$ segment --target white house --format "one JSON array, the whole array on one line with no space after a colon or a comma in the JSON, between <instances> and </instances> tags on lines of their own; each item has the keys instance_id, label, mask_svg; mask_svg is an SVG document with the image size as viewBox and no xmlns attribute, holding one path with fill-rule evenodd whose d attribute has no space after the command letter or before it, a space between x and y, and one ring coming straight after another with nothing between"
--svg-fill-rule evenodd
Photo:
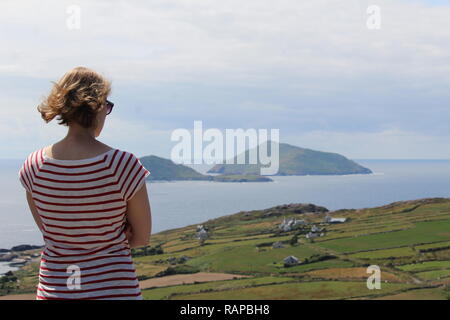
<instances>
[{"instance_id":1,"label":"white house","mask_svg":"<svg viewBox=\"0 0 450 320\"><path fill-rule=\"evenodd\" d=\"M204 229L202 228L201 230L197 232L197 239L201 242L199 243L204 243L205 240L209 237L208 232Z\"/></svg>"},{"instance_id":2,"label":"white house","mask_svg":"<svg viewBox=\"0 0 450 320\"><path fill-rule=\"evenodd\" d=\"M287 220L285 217L280 225L279 224L279 229L284 230L282 231L286 232L290 231L300 225L303 225L307 223L303 220L298 220L294 218L291 218Z\"/></svg>"},{"instance_id":3,"label":"white house","mask_svg":"<svg viewBox=\"0 0 450 320\"><path fill-rule=\"evenodd\" d=\"M295 265L299 263L300 263L299 259L294 256L293 257L292 255L287 257L283 260L285 265Z\"/></svg>"},{"instance_id":4,"label":"white house","mask_svg":"<svg viewBox=\"0 0 450 320\"><path fill-rule=\"evenodd\" d=\"M314 233L323 231L325 229L315 226L317 225L313 225L311 228L311 232L312 232Z\"/></svg>"},{"instance_id":5,"label":"white house","mask_svg":"<svg viewBox=\"0 0 450 320\"><path fill-rule=\"evenodd\" d=\"M306 234L306 238L309 239L311 239L316 238L320 236L318 233L308 232L310 233Z\"/></svg>"},{"instance_id":6,"label":"white house","mask_svg":"<svg viewBox=\"0 0 450 320\"><path fill-rule=\"evenodd\" d=\"M328 222L331 223L343 223L347 221L347 218L330 218L332 219Z\"/></svg>"},{"instance_id":7,"label":"white house","mask_svg":"<svg viewBox=\"0 0 450 320\"><path fill-rule=\"evenodd\" d=\"M324 222L333 224L334 223L343 223L347 221L347 218L334 218L328 215L324 218Z\"/></svg>"}]
</instances>

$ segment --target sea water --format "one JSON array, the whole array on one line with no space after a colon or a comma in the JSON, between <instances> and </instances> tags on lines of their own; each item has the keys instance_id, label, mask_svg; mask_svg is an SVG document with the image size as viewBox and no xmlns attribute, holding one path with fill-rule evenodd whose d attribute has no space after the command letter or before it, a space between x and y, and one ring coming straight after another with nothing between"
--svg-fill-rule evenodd
<instances>
[{"instance_id":1,"label":"sea water","mask_svg":"<svg viewBox=\"0 0 450 320\"><path fill-rule=\"evenodd\" d=\"M395 201L431 197L450 197L450 160L357 160L358 163L371 169L375 174L368 175L316 176L287 176L271 177L275 182L240 183L200 181L154 182L147 184L152 213L152 233L203 222L209 219L246 210L261 209L285 203L311 203L324 206L331 210L346 208L363 208L384 205ZM0 170L2 178L0 182L0 193L2 197L0 201L0 248L8 248L20 244L43 245L42 237L35 224L26 202L25 191L19 182L17 174L21 160L0 160Z\"/></svg>"}]
</instances>

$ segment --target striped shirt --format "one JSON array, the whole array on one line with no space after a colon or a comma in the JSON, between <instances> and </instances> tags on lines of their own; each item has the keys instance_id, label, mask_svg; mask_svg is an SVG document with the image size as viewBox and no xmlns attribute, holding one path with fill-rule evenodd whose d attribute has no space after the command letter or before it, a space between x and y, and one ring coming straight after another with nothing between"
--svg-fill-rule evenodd
<instances>
[{"instance_id":1,"label":"striped shirt","mask_svg":"<svg viewBox=\"0 0 450 320\"><path fill-rule=\"evenodd\" d=\"M150 173L132 153L114 149L92 158L77 160L63 160L46 157L43 148L31 153L24 162L19 172L19 179L22 185L31 195L43 225L44 248L41 254L41 259L36 299L142 299L130 248L124 232L126 220L127 203L145 183L146 178Z\"/></svg>"}]
</instances>

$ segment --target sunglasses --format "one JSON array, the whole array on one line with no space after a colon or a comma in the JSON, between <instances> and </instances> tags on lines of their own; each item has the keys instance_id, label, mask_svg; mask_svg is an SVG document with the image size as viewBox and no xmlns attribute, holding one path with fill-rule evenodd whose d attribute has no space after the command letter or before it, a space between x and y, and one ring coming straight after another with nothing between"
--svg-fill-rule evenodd
<instances>
[{"instance_id":1,"label":"sunglasses","mask_svg":"<svg viewBox=\"0 0 450 320\"><path fill-rule=\"evenodd\" d=\"M111 113L114 106L114 103L110 102L112 101L106 100L106 103L107 111L106 115L109 115Z\"/></svg>"}]
</instances>

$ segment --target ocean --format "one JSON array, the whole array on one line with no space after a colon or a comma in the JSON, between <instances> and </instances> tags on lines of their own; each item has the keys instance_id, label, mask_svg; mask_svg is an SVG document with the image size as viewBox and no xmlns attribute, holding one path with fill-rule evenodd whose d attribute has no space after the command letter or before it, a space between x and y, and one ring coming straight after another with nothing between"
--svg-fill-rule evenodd
<instances>
[{"instance_id":1,"label":"ocean","mask_svg":"<svg viewBox=\"0 0 450 320\"><path fill-rule=\"evenodd\" d=\"M160 182L147 183L152 213L152 233L202 222L212 218L245 210L261 209L285 203L311 203L324 206L331 210L346 208L363 208L383 205L396 201L432 197L450 197L450 160L355 160L360 164L371 169L375 173L368 175L317 176L288 176L272 177L275 182L245 183L226 183L202 181ZM8 248L20 244L43 245L42 238L29 211L25 196L25 192L18 179L18 173L22 160L0 160L0 170L2 178L0 182L0 191L2 195L0 202L0 248ZM198 166L198 171L205 171L208 166ZM0 273L5 269L0 262Z\"/></svg>"}]
</instances>

